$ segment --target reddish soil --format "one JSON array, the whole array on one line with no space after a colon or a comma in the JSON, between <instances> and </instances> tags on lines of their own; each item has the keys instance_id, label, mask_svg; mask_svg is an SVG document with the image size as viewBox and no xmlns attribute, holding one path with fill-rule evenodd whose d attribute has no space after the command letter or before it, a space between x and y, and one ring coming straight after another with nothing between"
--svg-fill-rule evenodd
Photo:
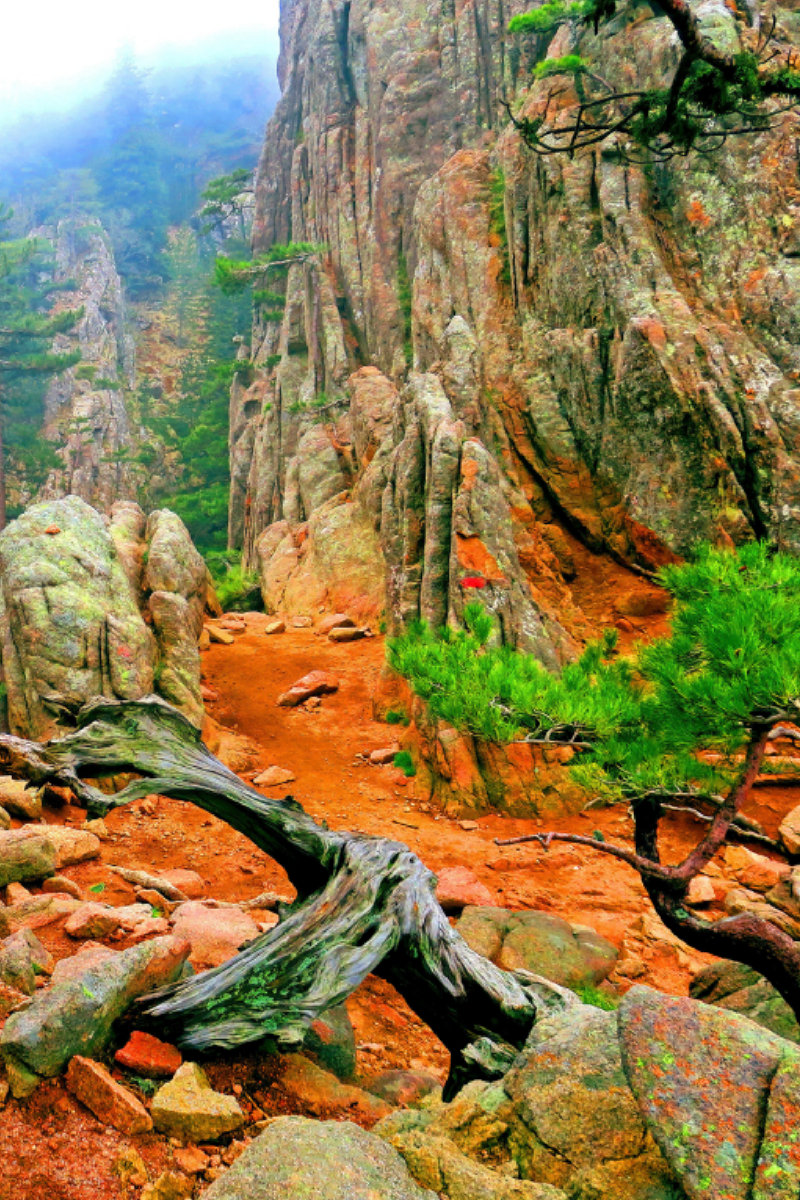
<instances>
[{"instance_id":1,"label":"reddish soil","mask_svg":"<svg viewBox=\"0 0 800 1200\"><path fill-rule=\"evenodd\" d=\"M406 842L433 871L458 864L470 867L502 906L543 909L593 927L620 946L629 926L651 908L637 876L623 864L587 850L561 845L546 853L538 843L500 849L494 840L541 831L542 821L486 816L470 830L432 810L414 780L405 781L393 767L369 767L354 756L392 743L395 730L372 719L372 699L385 653L381 637L337 646L303 628L268 638L262 633L267 618L254 615L231 647L215 645L203 655L204 680L220 694L209 713L221 724L253 740L256 752L245 778L273 764L294 771L296 783L268 792L275 797L290 791L311 816L334 827L391 837ZM97 1121L66 1092L60 1081L43 1085L28 1103L8 1102L0 1115L0 1200L110 1200L139 1194L140 1184L122 1185L113 1165L125 1148L135 1145L153 1179L171 1165L173 1147L155 1135L127 1138ZM209 896L239 901L269 889L292 894L282 869L229 827L188 804L159 797L116 811L107 820L110 836L103 844L102 859L64 870L83 888L103 883L102 900L123 904L135 900L134 889L108 870L111 863L140 868L192 867L205 879ZM444 1077L448 1057L443 1047L387 983L369 978L347 1003L360 1045L359 1072L366 1077L392 1066L428 1069ZM278 1061L245 1054L212 1062L207 1069L216 1087L239 1094L253 1121L293 1109L280 1089ZM673 993L684 993L701 957L663 944L646 949L644 983ZM336 673L341 688L312 710L277 708L276 697L313 668ZM607 839L630 845L631 821L625 812L615 807L552 822L554 828L584 833L599 829ZM604 576L579 601L598 626L619 619L619 613L598 599L636 586L630 575L609 562ZM798 801L794 789L758 789L752 811L773 833L782 813ZM700 823L680 816L664 832L664 858L675 861L698 836ZM54 925L35 931L57 958L78 948ZM664 614L630 618L634 628L623 632L625 641L663 629ZM47 821L80 824L85 814L77 808L48 809ZM244 1142L209 1149L211 1168L232 1160Z\"/></svg>"}]
</instances>

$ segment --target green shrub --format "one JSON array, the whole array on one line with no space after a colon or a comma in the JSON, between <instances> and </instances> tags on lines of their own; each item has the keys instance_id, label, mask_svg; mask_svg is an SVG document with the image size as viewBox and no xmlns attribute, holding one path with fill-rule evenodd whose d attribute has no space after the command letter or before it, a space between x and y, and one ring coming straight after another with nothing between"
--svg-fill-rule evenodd
<instances>
[{"instance_id":1,"label":"green shrub","mask_svg":"<svg viewBox=\"0 0 800 1200\"><path fill-rule=\"evenodd\" d=\"M405 711L389 709L385 715L385 722L391 725L401 725L409 726L410 720Z\"/></svg>"},{"instance_id":2,"label":"green shrub","mask_svg":"<svg viewBox=\"0 0 800 1200\"><path fill-rule=\"evenodd\" d=\"M511 284L510 260L505 210L505 199L506 185L504 173L499 167L491 172L489 179L489 190L490 196L489 205L490 231L499 238L499 248L502 265L499 278L505 284Z\"/></svg>"},{"instance_id":3,"label":"green shrub","mask_svg":"<svg viewBox=\"0 0 800 1200\"><path fill-rule=\"evenodd\" d=\"M216 594L224 611L263 611L263 600L260 589L258 574L254 572L248 572L243 569L240 562L232 562L221 575L215 576L211 566L208 567L212 572Z\"/></svg>"},{"instance_id":4,"label":"green shrub","mask_svg":"<svg viewBox=\"0 0 800 1200\"><path fill-rule=\"evenodd\" d=\"M408 778L416 776L416 769L411 754L405 750L394 755L393 762L394 766L403 771L404 775Z\"/></svg>"},{"instance_id":5,"label":"green shrub","mask_svg":"<svg viewBox=\"0 0 800 1200\"><path fill-rule=\"evenodd\" d=\"M618 1009L621 1002L621 998L592 985L585 985L572 989L583 1003L607 1011L614 1011Z\"/></svg>"}]
</instances>

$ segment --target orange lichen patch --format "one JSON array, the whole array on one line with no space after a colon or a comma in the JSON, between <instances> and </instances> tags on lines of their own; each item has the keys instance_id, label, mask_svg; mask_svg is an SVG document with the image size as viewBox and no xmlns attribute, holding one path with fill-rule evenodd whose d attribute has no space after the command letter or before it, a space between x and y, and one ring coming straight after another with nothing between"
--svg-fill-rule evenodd
<instances>
[{"instance_id":1,"label":"orange lichen patch","mask_svg":"<svg viewBox=\"0 0 800 1200\"><path fill-rule=\"evenodd\" d=\"M636 521L625 512L622 517L623 528L638 558L649 568L655 568L672 563L677 563L683 561L652 530Z\"/></svg>"},{"instance_id":2,"label":"orange lichen patch","mask_svg":"<svg viewBox=\"0 0 800 1200\"><path fill-rule=\"evenodd\" d=\"M686 212L687 218L691 223L705 227L711 224L711 219L706 212L702 204L699 200L693 200Z\"/></svg>"},{"instance_id":3,"label":"orange lichen patch","mask_svg":"<svg viewBox=\"0 0 800 1200\"><path fill-rule=\"evenodd\" d=\"M476 537L466 537L456 534L457 555L459 564L462 568L480 575L490 582L507 585L507 581L494 557L490 554L481 540Z\"/></svg>"},{"instance_id":4,"label":"orange lichen patch","mask_svg":"<svg viewBox=\"0 0 800 1200\"><path fill-rule=\"evenodd\" d=\"M474 486L477 476L479 467L477 461L470 459L462 459L461 468L462 486L467 490L471 490Z\"/></svg>"},{"instance_id":5,"label":"orange lichen patch","mask_svg":"<svg viewBox=\"0 0 800 1200\"><path fill-rule=\"evenodd\" d=\"M767 273L766 268L761 268L751 272L743 286L743 290L748 293L753 292Z\"/></svg>"}]
</instances>

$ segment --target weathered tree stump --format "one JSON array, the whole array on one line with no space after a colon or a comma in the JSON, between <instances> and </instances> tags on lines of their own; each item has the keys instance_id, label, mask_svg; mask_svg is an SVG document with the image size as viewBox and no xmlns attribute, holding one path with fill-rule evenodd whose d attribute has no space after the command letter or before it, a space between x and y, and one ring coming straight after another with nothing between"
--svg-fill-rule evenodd
<instances>
[{"instance_id":1,"label":"weathered tree stump","mask_svg":"<svg viewBox=\"0 0 800 1200\"><path fill-rule=\"evenodd\" d=\"M472 950L453 928L434 897L436 878L405 845L383 838L332 831L314 822L296 801L268 799L244 783L206 749L196 728L172 707L153 697L135 702L96 701L82 709L77 730L43 745L8 735L0 735L0 766L8 773L31 782L70 787L94 817L154 792L190 802L230 824L283 866L297 892L297 900L281 908L279 922L220 967L145 997L136 1022L172 1039L187 1052L231 1048L271 1036L280 1048L297 1047L320 1012L342 1002L371 972L389 981L446 1045L452 1058L444 1097L449 1098L470 1079L499 1077L524 1043L533 1023L559 991L525 972L504 972ZM131 772L139 777L109 797L86 781Z\"/></svg>"}]
</instances>

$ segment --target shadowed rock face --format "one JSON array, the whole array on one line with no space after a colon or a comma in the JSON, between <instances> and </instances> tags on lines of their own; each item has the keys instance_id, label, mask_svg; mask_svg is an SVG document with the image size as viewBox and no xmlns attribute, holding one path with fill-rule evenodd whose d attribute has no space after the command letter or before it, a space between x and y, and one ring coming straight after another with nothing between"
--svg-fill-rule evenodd
<instances>
[{"instance_id":1,"label":"shadowed rock face","mask_svg":"<svg viewBox=\"0 0 800 1200\"><path fill-rule=\"evenodd\" d=\"M54 735L59 725L71 724L78 709L91 698L137 699L154 691L158 673L158 691L200 725L204 712L199 690L200 663L197 647L205 596L206 568L181 521L168 511L153 512L148 522L139 507L126 501L113 507L110 527L99 513L75 495L33 506L0 534L0 653L7 696L9 729L19 735L43 739Z\"/></svg>"},{"instance_id":2,"label":"shadowed rock face","mask_svg":"<svg viewBox=\"0 0 800 1200\"><path fill-rule=\"evenodd\" d=\"M378 532L391 625L420 614L436 620L457 619L468 569L493 585L475 597L496 607L499 636L556 662L569 652L541 594L543 581L563 588L570 566L557 530L564 525L591 547L649 568L683 554L700 539L733 543L762 535L790 551L800 543L798 223L800 216L792 118L766 135L734 139L710 162L691 157L644 171L595 152L541 160L504 120L499 98L513 97L520 113L535 115L545 84L528 85L537 40L506 35L507 20L529 4L378 2L327 5L318 0L284 0L282 16L281 103L269 125L257 185L255 250L292 239L318 243L325 252L290 271L284 321L254 328L255 383L236 399L241 424L231 466L242 485L233 497L232 530L242 529L247 560L257 564L256 544L266 528L286 519L295 535L319 505L346 488ZM582 33L604 79L658 83L673 63L669 24L639 8L624 7L599 38ZM707 7L714 37L738 38L732 15L713 2ZM562 28L551 53L581 52ZM465 471L481 485L465 496ZM779 9L789 37L795 16Z\"/></svg>"}]
</instances>

